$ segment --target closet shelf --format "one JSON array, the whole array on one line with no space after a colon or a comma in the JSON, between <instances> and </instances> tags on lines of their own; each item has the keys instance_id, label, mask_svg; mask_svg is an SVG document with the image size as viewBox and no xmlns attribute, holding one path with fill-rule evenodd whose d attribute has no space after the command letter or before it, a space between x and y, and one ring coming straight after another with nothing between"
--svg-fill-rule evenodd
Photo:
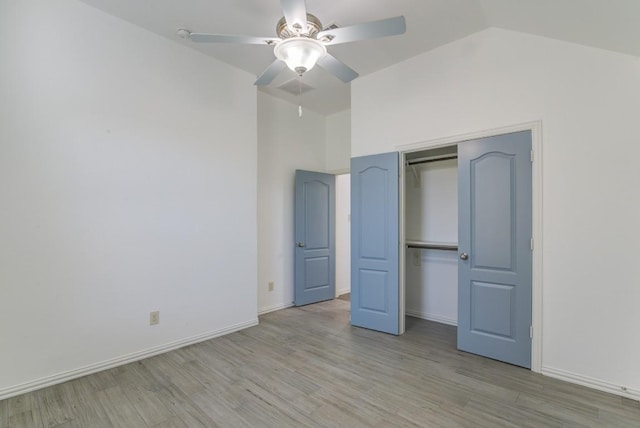
<instances>
[{"instance_id":1,"label":"closet shelf","mask_svg":"<svg viewBox=\"0 0 640 428\"><path fill-rule=\"evenodd\" d=\"M457 243L447 243L431 242L411 240L407 240L406 243L407 248L430 249L436 250L453 251L458 251L458 247Z\"/></svg>"}]
</instances>

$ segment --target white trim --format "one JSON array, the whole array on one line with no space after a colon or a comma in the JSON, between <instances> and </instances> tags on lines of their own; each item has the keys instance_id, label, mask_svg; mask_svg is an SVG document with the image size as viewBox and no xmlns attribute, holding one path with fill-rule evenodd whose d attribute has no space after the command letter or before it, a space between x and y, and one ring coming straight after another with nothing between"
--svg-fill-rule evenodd
<instances>
[{"instance_id":1,"label":"white trim","mask_svg":"<svg viewBox=\"0 0 640 428\"><path fill-rule=\"evenodd\" d=\"M605 392L614 394L636 400L640 400L640 390L635 389L605 381L559 369L545 366L543 366L541 372L543 375L598 390Z\"/></svg>"},{"instance_id":2,"label":"white trim","mask_svg":"<svg viewBox=\"0 0 640 428\"><path fill-rule=\"evenodd\" d=\"M457 326L457 319L454 319L437 315L431 314L424 312L416 310L406 309L405 312L406 315L418 318L436 322L449 325Z\"/></svg>"},{"instance_id":3,"label":"white trim","mask_svg":"<svg viewBox=\"0 0 640 428\"><path fill-rule=\"evenodd\" d=\"M349 294L351 292L350 288L347 288L343 289L338 289L336 292L336 297L337 297L341 296L345 294Z\"/></svg>"},{"instance_id":4,"label":"white trim","mask_svg":"<svg viewBox=\"0 0 640 428\"><path fill-rule=\"evenodd\" d=\"M407 153L457 144L470 140L529 130L532 132L532 148L534 152L534 160L532 168L532 234L537 246L532 256L532 320L533 332L531 358L532 364L530 369L534 372L541 372L542 366L542 342L543 333L542 329L543 299L543 267L542 263L543 245L543 218L542 203L543 199L542 160L542 121L530 122L469 133L420 142L396 146L396 150L400 152L403 159ZM401 191L400 218L404 219L404 190ZM404 180L404 168L402 168L401 184ZM404 281L402 277L402 282L400 286L404 294ZM404 232L401 239L404 249Z\"/></svg>"},{"instance_id":5,"label":"white trim","mask_svg":"<svg viewBox=\"0 0 640 428\"><path fill-rule=\"evenodd\" d=\"M265 307L258 310L258 316L263 315L272 312L292 307L295 305L292 303L280 303L278 304L277 304Z\"/></svg>"},{"instance_id":6,"label":"white trim","mask_svg":"<svg viewBox=\"0 0 640 428\"><path fill-rule=\"evenodd\" d=\"M350 174L350 168L341 168L343 169L338 169L329 171L327 172L328 174L339 175Z\"/></svg>"},{"instance_id":7,"label":"white trim","mask_svg":"<svg viewBox=\"0 0 640 428\"><path fill-rule=\"evenodd\" d=\"M429 149L454 145L471 140L495 136L534 129L535 128L541 127L541 121L535 121L519 124L489 129L465 134L461 134L424 141L400 145L396 146L396 150L402 153L407 153ZM535 160L538 160L537 155Z\"/></svg>"},{"instance_id":8,"label":"white trim","mask_svg":"<svg viewBox=\"0 0 640 428\"><path fill-rule=\"evenodd\" d=\"M64 382L105 370L161 354L187 346L208 340L244 329L258 324L258 318L249 321L237 324L217 330L190 337L111 359L76 369L60 373L31 381L11 387L0 389L0 401L5 399Z\"/></svg>"},{"instance_id":9,"label":"white trim","mask_svg":"<svg viewBox=\"0 0 640 428\"><path fill-rule=\"evenodd\" d=\"M406 306L406 291L405 287L406 269L406 260L405 216L405 156L401 151L398 156L399 166L399 176L398 180L399 184L398 195L398 220L399 226L398 259L399 263L398 270L399 314L399 335L405 334L406 328L405 320Z\"/></svg>"},{"instance_id":10,"label":"white trim","mask_svg":"<svg viewBox=\"0 0 640 428\"><path fill-rule=\"evenodd\" d=\"M532 166L532 198L533 196L532 235L535 245L532 255L532 325L533 329L532 340L532 371L540 373L542 369L543 306L543 180L542 173L543 169L542 122L538 121L529 124L532 135L532 148L534 155L534 160Z\"/></svg>"}]
</instances>

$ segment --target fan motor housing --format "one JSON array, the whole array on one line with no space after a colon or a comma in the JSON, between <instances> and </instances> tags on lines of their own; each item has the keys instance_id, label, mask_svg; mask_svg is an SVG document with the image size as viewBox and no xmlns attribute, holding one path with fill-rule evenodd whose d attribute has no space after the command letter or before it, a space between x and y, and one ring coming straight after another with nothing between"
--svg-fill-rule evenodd
<instances>
[{"instance_id":1,"label":"fan motor housing","mask_svg":"<svg viewBox=\"0 0 640 428\"><path fill-rule=\"evenodd\" d=\"M280 38L285 39L302 36L315 39L317 34L322 30L322 25L320 20L314 15L307 13L307 23L306 28L302 28L293 30L288 27L285 17L282 17L278 22L276 26L276 33Z\"/></svg>"}]
</instances>

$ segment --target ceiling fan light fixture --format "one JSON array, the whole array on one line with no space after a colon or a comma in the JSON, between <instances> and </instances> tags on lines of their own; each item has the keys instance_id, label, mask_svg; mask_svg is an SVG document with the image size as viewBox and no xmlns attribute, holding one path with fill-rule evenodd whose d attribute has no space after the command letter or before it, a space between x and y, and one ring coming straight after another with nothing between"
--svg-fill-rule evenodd
<instances>
[{"instance_id":1,"label":"ceiling fan light fixture","mask_svg":"<svg viewBox=\"0 0 640 428\"><path fill-rule=\"evenodd\" d=\"M300 75L313 68L319 59L326 55L327 51L325 46L318 40L306 37L293 37L282 41L275 46L274 53L276 57L286 63L287 67Z\"/></svg>"}]
</instances>

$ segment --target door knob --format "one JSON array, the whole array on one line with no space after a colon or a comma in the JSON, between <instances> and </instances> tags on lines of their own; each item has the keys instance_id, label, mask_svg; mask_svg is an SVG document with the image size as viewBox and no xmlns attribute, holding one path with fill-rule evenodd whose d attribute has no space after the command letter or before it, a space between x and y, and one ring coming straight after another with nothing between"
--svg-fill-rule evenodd
<instances>
[{"instance_id":1,"label":"door knob","mask_svg":"<svg viewBox=\"0 0 640 428\"><path fill-rule=\"evenodd\" d=\"M460 254L460 259L463 260L467 260L468 258L468 254L464 252Z\"/></svg>"},{"instance_id":2,"label":"door knob","mask_svg":"<svg viewBox=\"0 0 640 428\"><path fill-rule=\"evenodd\" d=\"M301 242L298 242L297 245L297 247L305 247L305 244Z\"/></svg>"}]
</instances>

